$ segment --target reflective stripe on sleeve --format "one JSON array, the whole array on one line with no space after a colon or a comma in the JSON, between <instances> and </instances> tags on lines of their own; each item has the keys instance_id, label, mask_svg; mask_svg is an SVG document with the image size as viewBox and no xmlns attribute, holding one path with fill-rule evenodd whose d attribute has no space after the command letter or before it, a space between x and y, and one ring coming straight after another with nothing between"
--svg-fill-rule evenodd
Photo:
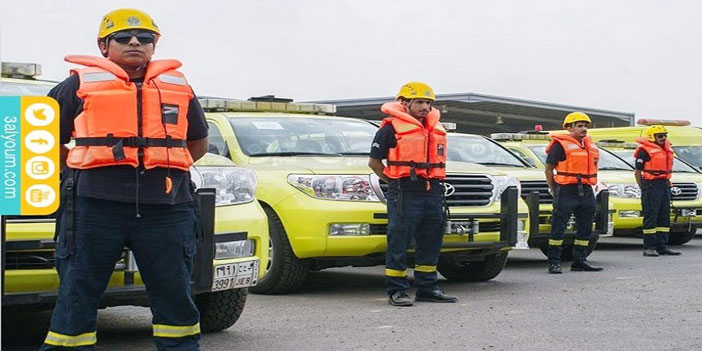
<instances>
[{"instance_id":1,"label":"reflective stripe on sleeve","mask_svg":"<svg viewBox=\"0 0 702 351\"><path fill-rule=\"evenodd\" d=\"M561 240L549 239L548 244L551 246L562 246L563 242L563 240Z\"/></svg>"},{"instance_id":2,"label":"reflective stripe on sleeve","mask_svg":"<svg viewBox=\"0 0 702 351\"><path fill-rule=\"evenodd\" d=\"M385 268L385 275L391 277L405 277L408 275L407 270L397 270Z\"/></svg>"},{"instance_id":3,"label":"reflective stripe on sleeve","mask_svg":"<svg viewBox=\"0 0 702 351\"><path fill-rule=\"evenodd\" d=\"M436 272L437 268L436 266L428 265L416 265L414 269L414 270L418 272L431 273Z\"/></svg>"},{"instance_id":4,"label":"reflective stripe on sleeve","mask_svg":"<svg viewBox=\"0 0 702 351\"><path fill-rule=\"evenodd\" d=\"M92 332L80 334L75 336L67 335L49 331L45 339L44 343L50 345L56 346L73 347L91 345L96 344L97 340L96 336L96 332Z\"/></svg>"},{"instance_id":5,"label":"reflective stripe on sleeve","mask_svg":"<svg viewBox=\"0 0 702 351\"><path fill-rule=\"evenodd\" d=\"M188 336L198 334L200 333L200 323L195 324L190 326L180 326L157 324L153 324L153 337L166 337L175 338Z\"/></svg>"}]
</instances>

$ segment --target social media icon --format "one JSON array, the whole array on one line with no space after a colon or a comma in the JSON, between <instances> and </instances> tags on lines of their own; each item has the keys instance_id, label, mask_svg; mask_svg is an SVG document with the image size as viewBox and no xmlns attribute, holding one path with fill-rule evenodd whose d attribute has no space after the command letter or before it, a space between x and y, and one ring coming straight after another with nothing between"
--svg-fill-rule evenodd
<instances>
[{"instance_id":1,"label":"social media icon","mask_svg":"<svg viewBox=\"0 0 702 351\"><path fill-rule=\"evenodd\" d=\"M55 165L53 161L47 157L43 156L37 156L28 160L25 166L25 171L28 176L33 179L40 180L47 179L54 175L55 169Z\"/></svg>"},{"instance_id":2,"label":"social media icon","mask_svg":"<svg viewBox=\"0 0 702 351\"><path fill-rule=\"evenodd\" d=\"M28 123L34 126L46 126L50 124L54 121L55 117L55 112L53 108L49 105L44 103L35 103L26 108L24 116Z\"/></svg>"},{"instance_id":3,"label":"social media icon","mask_svg":"<svg viewBox=\"0 0 702 351\"><path fill-rule=\"evenodd\" d=\"M44 130L34 130L36 131L29 132L24 139L25 145L29 150L35 153L40 154L46 153L52 149L55 143L55 139L53 135L49 132Z\"/></svg>"},{"instance_id":4,"label":"social media icon","mask_svg":"<svg viewBox=\"0 0 702 351\"><path fill-rule=\"evenodd\" d=\"M50 186L43 184L36 184L28 188L25 194L25 199L28 204L34 207L47 207L56 201L56 194L54 190Z\"/></svg>"}]
</instances>

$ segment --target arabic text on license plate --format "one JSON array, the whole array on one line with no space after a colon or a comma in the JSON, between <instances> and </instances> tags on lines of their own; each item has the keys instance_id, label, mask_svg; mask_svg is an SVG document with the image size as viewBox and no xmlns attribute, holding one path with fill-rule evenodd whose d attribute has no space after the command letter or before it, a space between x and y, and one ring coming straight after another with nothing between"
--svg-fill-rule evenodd
<instances>
[{"instance_id":1,"label":"arabic text on license plate","mask_svg":"<svg viewBox=\"0 0 702 351\"><path fill-rule=\"evenodd\" d=\"M250 261L230 264L220 265L215 267L212 291L216 291L237 288L248 287L256 284L257 282L259 261L255 260L256 261Z\"/></svg>"}]
</instances>

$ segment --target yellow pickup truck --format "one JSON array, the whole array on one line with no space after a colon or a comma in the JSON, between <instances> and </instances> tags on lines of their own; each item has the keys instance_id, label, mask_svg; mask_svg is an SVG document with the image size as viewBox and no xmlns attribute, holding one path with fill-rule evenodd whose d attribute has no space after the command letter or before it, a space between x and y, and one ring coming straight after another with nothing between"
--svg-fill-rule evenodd
<instances>
[{"instance_id":1,"label":"yellow pickup truck","mask_svg":"<svg viewBox=\"0 0 702 351\"><path fill-rule=\"evenodd\" d=\"M259 180L256 196L268 216L271 239L269 250L271 259L264 276L252 291L265 294L289 293L300 289L309 271L333 267L383 265L386 246L387 212L383 203L384 187L367 165L371 143L378 127L367 121L334 116L335 105L301 104L269 96L249 100L200 99L209 123L211 151L232 159L235 164L255 171ZM526 246L527 208L518 197L520 184L517 180L495 170L470 164L456 162L447 165L445 192L450 214L438 269L443 276L451 280L478 281L492 279L500 273L506 261L509 250L518 245Z\"/></svg>"},{"instance_id":2,"label":"yellow pickup truck","mask_svg":"<svg viewBox=\"0 0 702 351\"><path fill-rule=\"evenodd\" d=\"M448 153L448 159L452 161L471 162L496 169L519 180L521 187L521 197L525 200L530 210L529 246L540 248L545 255L547 253L551 219L553 198L549 193L545 178L544 170L530 165L527 161L510 151L504 146L492 139L484 136L459 133L449 133L448 138L450 146ZM594 250L600 234L607 235L608 225L608 215L607 196L598 194L598 213L595 228L588 247L588 254ZM574 238L574 232L572 222L566 233L565 241L566 245L572 247ZM562 251L562 260L572 260L572 250L567 248ZM597 222L601 217L604 221Z\"/></svg>"}]
</instances>

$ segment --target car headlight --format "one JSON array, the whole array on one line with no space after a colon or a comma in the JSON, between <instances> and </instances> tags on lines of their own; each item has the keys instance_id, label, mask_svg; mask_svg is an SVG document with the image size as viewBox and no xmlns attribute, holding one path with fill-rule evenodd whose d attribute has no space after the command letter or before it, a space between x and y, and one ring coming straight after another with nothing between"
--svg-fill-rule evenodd
<instances>
[{"instance_id":1,"label":"car headlight","mask_svg":"<svg viewBox=\"0 0 702 351\"><path fill-rule=\"evenodd\" d=\"M236 167L197 166L191 168L191 177L197 188L212 188L216 189L216 197L215 202L217 206L220 206L245 203L253 201L257 183L257 178L254 172L247 169Z\"/></svg>"},{"instance_id":2,"label":"car headlight","mask_svg":"<svg viewBox=\"0 0 702 351\"><path fill-rule=\"evenodd\" d=\"M641 197L641 191L637 184L609 184L605 187L608 189L610 195L614 197L627 198L637 198Z\"/></svg>"},{"instance_id":3,"label":"car headlight","mask_svg":"<svg viewBox=\"0 0 702 351\"><path fill-rule=\"evenodd\" d=\"M309 196L321 199L348 201L365 201L380 202L371 186L369 175L288 175L288 183L295 187Z\"/></svg>"},{"instance_id":4,"label":"car headlight","mask_svg":"<svg viewBox=\"0 0 702 351\"><path fill-rule=\"evenodd\" d=\"M491 176L493 183L495 187L495 191L493 194L493 201L498 201L503 193L508 187L513 186L517 188L519 198L521 195L521 184L516 178L508 176Z\"/></svg>"},{"instance_id":5,"label":"car headlight","mask_svg":"<svg viewBox=\"0 0 702 351\"><path fill-rule=\"evenodd\" d=\"M698 200L702 200L702 183L696 183L698 189L697 198Z\"/></svg>"},{"instance_id":6,"label":"car headlight","mask_svg":"<svg viewBox=\"0 0 702 351\"><path fill-rule=\"evenodd\" d=\"M243 240L220 242L215 243L215 259L227 259L253 256L255 251L255 245L254 240L250 239Z\"/></svg>"}]
</instances>

